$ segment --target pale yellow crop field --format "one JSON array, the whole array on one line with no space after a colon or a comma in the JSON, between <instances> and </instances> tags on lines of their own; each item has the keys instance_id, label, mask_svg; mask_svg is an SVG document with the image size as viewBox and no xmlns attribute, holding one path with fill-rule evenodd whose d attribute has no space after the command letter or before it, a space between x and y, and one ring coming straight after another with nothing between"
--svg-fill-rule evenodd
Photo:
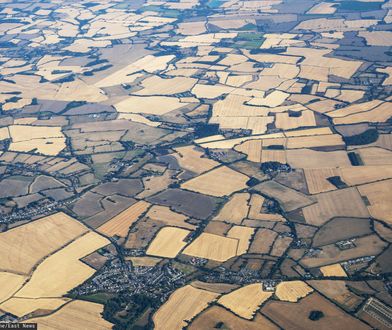
<instances>
[{"instance_id":1,"label":"pale yellow crop field","mask_svg":"<svg viewBox=\"0 0 392 330\"><path fill-rule=\"evenodd\" d=\"M302 210L307 223L318 226L323 224L327 221L336 216L341 216L365 218L369 216L369 213L360 195L355 187L353 188L349 188L323 193L316 195L318 203L307 206Z\"/></svg>"},{"instance_id":2,"label":"pale yellow crop field","mask_svg":"<svg viewBox=\"0 0 392 330\"><path fill-rule=\"evenodd\" d=\"M317 194L317 193L329 191L337 189L334 185L327 180L327 178L341 175L339 169L335 168L317 168L313 169L309 168L310 169L304 169L304 172L308 189L310 194Z\"/></svg>"},{"instance_id":3,"label":"pale yellow crop field","mask_svg":"<svg viewBox=\"0 0 392 330\"><path fill-rule=\"evenodd\" d=\"M11 125L9 128L9 133L12 140L10 146L10 150L17 151L28 152L37 149L37 152L48 155L56 155L66 147L65 141L65 137L62 132L60 127L42 126L20 125Z\"/></svg>"},{"instance_id":4,"label":"pale yellow crop field","mask_svg":"<svg viewBox=\"0 0 392 330\"><path fill-rule=\"evenodd\" d=\"M180 166L190 171L195 173L200 174L209 170L219 165L219 163L206 157L203 157L204 153L203 150L199 150L193 146L187 146L183 147L174 148L177 153L173 154L176 159L180 165Z\"/></svg>"},{"instance_id":5,"label":"pale yellow crop field","mask_svg":"<svg viewBox=\"0 0 392 330\"><path fill-rule=\"evenodd\" d=\"M388 31L361 31L360 33L359 31L359 36L365 38L366 40L367 45L372 46L392 46L392 32Z\"/></svg>"},{"instance_id":6,"label":"pale yellow crop field","mask_svg":"<svg viewBox=\"0 0 392 330\"><path fill-rule=\"evenodd\" d=\"M283 113L277 113L276 116L275 126L278 128L284 129L284 130L297 128L300 127L312 126L316 126L316 122L314 114L314 112L310 110L303 110L305 111L301 111L301 115L298 117L294 117L285 112Z\"/></svg>"},{"instance_id":7,"label":"pale yellow crop field","mask_svg":"<svg viewBox=\"0 0 392 330\"><path fill-rule=\"evenodd\" d=\"M0 309L17 316L21 317L31 313L37 310L44 310L51 311L55 310L59 308L71 299L67 298L52 298L32 299L16 298L12 298L0 305Z\"/></svg>"},{"instance_id":8,"label":"pale yellow crop field","mask_svg":"<svg viewBox=\"0 0 392 330\"><path fill-rule=\"evenodd\" d=\"M218 214L213 220L216 221L223 221L236 224L240 224L245 217L246 219L249 209L248 203L250 198L250 193L239 193L233 195L230 199L223 207Z\"/></svg>"},{"instance_id":9,"label":"pale yellow crop field","mask_svg":"<svg viewBox=\"0 0 392 330\"><path fill-rule=\"evenodd\" d=\"M392 178L392 165L387 165L379 166L360 166L344 168L341 168L340 171L343 181L349 185L356 185Z\"/></svg>"},{"instance_id":10,"label":"pale yellow crop field","mask_svg":"<svg viewBox=\"0 0 392 330\"><path fill-rule=\"evenodd\" d=\"M231 92L236 88L234 87L223 85L209 85L197 84L192 88L192 93L198 98L203 98L214 99L223 95L223 94L227 94Z\"/></svg>"},{"instance_id":11,"label":"pale yellow crop field","mask_svg":"<svg viewBox=\"0 0 392 330\"><path fill-rule=\"evenodd\" d=\"M203 233L194 240L191 244L187 246L183 252L183 254L201 258L209 259L217 261L223 262L237 255L238 241L239 240L208 233Z\"/></svg>"},{"instance_id":12,"label":"pale yellow crop field","mask_svg":"<svg viewBox=\"0 0 392 330\"><path fill-rule=\"evenodd\" d=\"M152 55L148 55L143 58L117 71L97 82L96 85L98 87L108 87L133 82L138 76L133 76L133 74L143 70L147 72L152 73L156 71L166 69L168 64L174 57L173 55L161 56L157 57Z\"/></svg>"},{"instance_id":13,"label":"pale yellow crop field","mask_svg":"<svg viewBox=\"0 0 392 330\"><path fill-rule=\"evenodd\" d=\"M16 293L15 297L33 298L50 297L60 297L70 290L83 282L95 273L94 269L79 261L83 257L110 243L107 239L93 232L90 232L77 239L59 251L45 259L35 270L29 282L25 285Z\"/></svg>"},{"instance_id":14,"label":"pale yellow crop field","mask_svg":"<svg viewBox=\"0 0 392 330\"><path fill-rule=\"evenodd\" d=\"M277 285L276 289L275 294L279 300L291 302L296 302L300 299L306 297L309 293L313 292L313 289L303 281L292 281L288 282L282 282Z\"/></svg>"},{"instance_id":15,"label":"pale yellow crop field","mask_svg":"<svg viewBox=\"0 0 392 330\"><path fill-rule=\"evenodd\" d=\"M263 163L268 162L278 162L282 164L286 164L287 162L286 151L284 150L268 150L264 149L262 152L261 162Z\"/></svg>"},{"instance_id":16,"label":"pale yellow crop field","mask_svg":"<svg viewBox=\"0 0 392 330\"><path fill-rule=\"evenodd\" d=\"M360 148L355 150L360 156L361 160L363 161L364 165L366 165L373 166L371 165L377 166L392 165L392 151L384 149L377 147L363 147L365 148Z\"/></svg>"},{"instance_id":17,"label":"pale yellow crop field","mask_svg":"<svg viewBox=\"0 0 392 330\"><path fill-rule=\"evenodd\" d=\"M329 117L336 118L344 117L355 114L364 112L369 111L377 107L384 102L380 100L372 100L370 101L364 102L356 104L349 105L349 106L328 112L327 114Z\"/></svg>"},{"instance_id":18,"label":"pale yellow crop field","mask_svg":"<svg viewBox=\"0 0 392 330\"><path fill-rule=\"evenodd\" d=\"M213 106L212 117L246 117L267 116L270 109L265 107L256 107L247 105L247 103L252 98L249 96L238 95L233 93L228 95L222 100L218 100Z\"/></svg>"},{"instance_id":19,"label":"pale yellow crop field","mask_svg":"<svg viewBox=\"0 0 392 330\"><path fill-rule=\"evenodd\" d=\"M336 8L333 3L324 2L320 2L322 3L317 4L307 11L307 14L331 14L335 13L336 9Z\"/></svg>"},{"instance_id":20,"label":"pale yellow crop field","mask_svg":"<svg viewBox=\"0 0 392 330\"><path fill-rule=\"evenodd\" d=\"M0 128L0 140L10 139L8 138L10 138L9 131L8 127L4 127Z\"/></svg>"},{"instance_id":21,"label":"pale yellow crop field","mask_svg":"<svg viewBox=\"0 0 392 330\"><path fill-rule=\"evenodd\" d=\"M304 129L293 131L286 132L284 133L286 137L308 136L313 136L324 135L333 134L333 133L329 127L320 127L318 128L314 128Z\"/></svg>"},{"instance_id":22,"label":"pale yellow crop field","mask_svg":"<svg viewBox=\"0 0 392 330\"><path fill-rule=\"evenodd\" d=\"M179 227L192 230L195 229L195 225L186 222L187 218L185 215L172 211L169 207L157 205L153 205L145 215L151 219L164 222L166 225L171 226Z\"/></svg>"},{"instance_id":23,"label":"pale yellow crop field","mask_svg":"<svg viewBox=\"0 0 392 330\"><path fill-rule=\"evenodd\" d=\"M328 152L316 151L308 149L294 149L286 151L287 161L292 167L297 168L320 168L343 167L347 167L351 166L349 159L345 151L334 151Z\"/></svg>"},{"instance_id":24,"label":"pale yellow crop field","mask_svg":"<svg viewBox=\"0 0 392 330\"><path fill-rule=\"evenodd\" d=\"M37 323L39 330L49 330L58 329L60 324L62 329L86 329L107 330L112 329L112 324L102 318L101 314L103 311L103 305L89 302L76 300L67 304L53 314L47 316L30 319L25 322L28 323Z\"/></svg>"},{"instance_id":25,"label":"pale yellow crop field","mask_svg":"<svg viewBox=\"0 0 392 330\"><path fill-rule=\"evenodd\" d=\"M222 305L234 313L245 319L252 319L254 315L260 306L272 296L273 292L269 292L263 291L261 284L257 283L256 284L252 284L242 287L223 296L219 298L218 303Z\"/></svg>"},{"instance_id":26,"label":"pale yellow crop field","mask_svg":"<svg viewBox=\"0 0 392 330\"><path fill-rule=\"evenodd\" d=\"M153 318L155 329L162 330L166 329L175 330L181 330L187 325L187 321L191 320L195 316L208 307L208 304L214 301L220 294L200 289L197 289L190 285L188 285L176 290L170 297L168 301L154 314Z\"/></svg>"},{"instance_id":27,"label":"pale yellow crop field","mask_svg":"<svg viewBox=\"0 0 392 330\"><path fill-rule=\"evenodd\" d=\"M142 81L140 85L144 88L139 91L135 92L135 95L171 95L188 91L197 83L197 79L184 77L177 77L166 79L162 78L158 76L152 76Z\"/></svg>"},{"instance_id":28,"label":"pale yellow crop field","mask_svg":"<svg viewBox=\"0 0 392 330\"><path fill-rule=\"evenodd\" d=\"M27 278L25 276L11 273L4 272L0 272L0 303L4 301L10 297L22 286L26 279ZM1 306L0 304L0 308L1 310Z\"/></svg>"},{"instance_id":29,"label":"pale yellow crop field","mask_svg":"<svg viewBox=\"0 0 392 330\"><path fill-rule=\"evenodd\" d=\"M237 255L239 255L247 253L250 244L250 240L255 230L256 229L242 226L234 226L227 232L227 237L231 238L238 239Z\"/></svg>"},{"instance_id":30,"label":"pale yellow crop field","mask_svg":"<svg viewBox=\"0 0 392 330\"><path fill-rule=\"evenodd\" d=\"M321 267L320 266L320 270L323 275L323 276L330 277L346 277L347 275L345 271L341 265L339 264L331 264L333 265L329 265Z\"/></svg>"},{"instance_id":31,"label":"pale yellow crop field","mask_svg":"<svg viewBox=\"0 0 392 330\"><path fill-rule=\"evenodd\" d=\"M334 118L334 124L351 124L365 122L384 122L388 120L392 115L392 102L385 102L380 105L368 111L353 114L342 117Z\"/></svg>"},{"instance_id":32,"label":"pale yellow crop field","mask_svg":"<svg viewBox=\"0 0 392 330\"><path fill-rule=\"evenodd\" d=\"M121 113L133 113L144 114L159 115L163 115L177 109L188 105L188 103L181 103L179 99L175 97L161 96L139 96L133 95L119 102L114 105L117 111Z\"/></svg>"},{"instance_id":33,"label":"pale yellow crop field","mask_svg":"<svg viewBox=\"0 0 392 330\"><path fill-rule=\"evenodd\" d=\"M251 140L243 142L239 145L235 146L235 150L245 154L247 155L247 160L254 162L261 162L262 149L263 141L261 140Z\"/></svg>"},{"instance_id":34,"label":"pale yellow crop field","mask_svg":"<svg viewBox=\"0 0 392 330\"><path fill-rule=\"evenodd\" d=\"M126 237L128 233L130 227L133 223L137 221L140 216L147 210L150 205L150 203L143 201L139 201L128 208L98 228L97 230L103 234L109 236L114 236L116 235L122 237Z\"/></svg>"},{"instance_id":35,"label":"pale yellow crop field","mask_svg":"<svg viewBox=\"0 0 392 330\"><path fill-rule=\"evenodd\" d=\"M248 129L252 131L252 134L264 134L267 130L267 125L273 122L274 118L272 116L262 117L237 116L239 117L211 117L209 123L214 124L219 124L221 129Z\"/></svg>"},{"instance_id":36,"label":"pale yellow crop field","mask_svg":"<svg viewBox=\"0 0 392 330\"><path fill-rule=\"evenodd\" d=\"M55 156L59 154L66 146L66 138L43 138L34 140L17 142L11 142L9 149L10 150L18 152L34 152L50 156Z\"/></svg>"},{"instance_id":37,"label":"pale yellow crop field","mask_svg":"<svg viewBox=\"0 0 392 330\"><path fill-rule=\"evenodd\" d=\"M180 251L185 247L187 243L184 240L190 232L189 230L173 227L163 227L158 233L147 249L146 254L154 256L169 258L175 258Z\"/></svg>"},{"instance_id":38,"label":"pale yellow crop field","mask_svg":"<svg viewBox=\"0 0 392 330\"><path fill-rule=\"evenodd\" d=\"M287 148L289 149L312 148L312 147L335 146L343 146L344 142L342 138L339 134L333 134L329 135L325 135L315 136L307 137L309 136L299 137L292 137L288 138L287 143Z\"/></svg>"},{"instance_id":39,"label":"pale yellow crop field","mask_svg":"<svg viewBox=\"0 0 392 330\"><path fill-rule=\"evenodd\" d=\"M251 99L248 103L250 105L257 106L276 107L282 104L290 95L288 93L280 91L274 91L264 97L259 97Z\"/></svg>"},{"instance_id":40,"label":"pale yellow crop field","mask_svg":"<svg viewBox=\"0 0 392 330\"><path fill-rule=\"evenodd\" d=\"M40 219L10 230L6 232L0 233L0 251L1 269L16 272L28 274L36 263L77 237L87 232L87 228L79 222L63 213L57 213Z\"/></svg>"},{"instance_id":41,"label":"pale yellow crop field","mask_svg":"<svg viewBox=\"0 0 392 330\"><path fill-rule=\"evenodd\" d=\"M246 184L249 178L247 176L233 170L225 166L221 166L197 177L185 182L181 186L186 189L204 194L215 196L221 196L228 195L236 191L241 190L247 187Z\"/></svg>"},{"instance_id":42,"label":"pale yellow crop field","mask_svg":"<svg viewBox=\"0 0 392 330\"><path fill-rule=\"evenodd\" d=\"M362 196L366 196L370 203L368 209L372 217L391 223L392 221L392 207L391 198L392 180L387 180L363 185L358 187L359 192Z\"/></svg>"}]
</instances>

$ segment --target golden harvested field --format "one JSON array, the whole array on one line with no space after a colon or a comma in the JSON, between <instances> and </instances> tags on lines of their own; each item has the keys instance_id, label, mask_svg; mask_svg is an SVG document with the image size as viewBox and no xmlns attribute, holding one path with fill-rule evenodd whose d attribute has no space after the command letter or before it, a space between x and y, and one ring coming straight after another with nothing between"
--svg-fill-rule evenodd
<instances>
[{"instance_id":1,"label":"golden harvested field","mask_svg":"<svg viewBox=\"0 0 392 330\"><path fill-rule=\"evenodd\" d=\"M283 134L287 137L309 136L328 135L333 133L329 127L321 127L317 128L314 128L304 129L293 131L286 132Z\"/></svg>"},{"instance_id":2,"label":"golden harvested field","mask_svg":"<svg viewBox=\"0 0 392 330\"><path fill-rule=\"evenodd\" d=\"M139 96L133 95L118 103L114 105L117 111L121 113L133 113L144 114L159 115L163 115L177 109L188 105L188 103L181 103L179 99L175 97L161 96Z\"/></svg>"},{"instance_id":3,"label":"golden harvested field","mask_svg":"<svg viewBox=\"0 0 392 330\"><path fill-rule=\"evenodd\" d=\"M262 304L272 296L273 292L269 292L263 291L262 284L256 283L258 284L253 284L242 287L232 292L222 296L218 301L218 303L230 310L234 313L246 319L252 319L255 313L261 304Z\"/></svg>"},{"instance_id":4,"label":"golden harvested field","mask_svg":"<svg viewBox=\"0 0 392 330\"><path fill-rule=\"evenodd\" d=\"M185 92L191 89L197 81L196 79L192 78L181 77L177 77L166 79L164 79L158 76L152 76L142 81L141 86L143 89L135 93L135 95L172 95L180 93Z\"/></svg>"},{"instance_id":5,"label":"golden harvested field","mask_svg":"<svg viewBox=\"0 0 392 330\"><path fill-rule=\"evenodd\" d=\"M356 151L360 156L361 159L365 165L392 165L392 151L391 151L376 147L366 147L364 148L356 149Z\"/></svg>"},{"instance_id":6,"label":"golden harvested field","mask_svg":"<svg viewBox=\"0 0 392 330\"><path fill-rule=\"evenodd\" d=\"M17 151L28 152L37 149L37 152L48 155L56 155L66 147L65 142L65 137L62 132L60 127L41 126L21 125L9 125L9 131L12 141L10 145L10 150Z\"/></svg>"},{"instance_id":7,"label":"golden harvested field","mask_svg":"<svg viewBox=\"0 0 392 330\"><path fill-rule=\"evenodd\" d=\"M195 288L190 285L178 289L170 296L168 301L162 306L159 309L153 316L153 321L156 329L161 330L165 329L180 330L187 325L187 322L206 308L207 308L208 304L214 301L219 295L219 294Z\"/></svg>"},{"instance_id":8,"label":"golden harvested field","mask_svg":"<svg viewBox=\"0 0 392 330\"><path fill-rule=\"evenodd\" d=\"M303 110L305 111L301 111L301 115L299 117L297 116L290 116L289 113L277 113L276 116L275 126L278 128L284 129L284 130L297 128L300 127L312 126L316 126L316 122L314 114L314 112L310 110Z\"/></svg>"},{"instance_id":9,"label":"golden harvested field","mask_svg":"<svg viewBox=\"0 0 392 330\"><path fill-rule=\"evenodd\" d=\"M304 172L308 189L310 194L315 194L328 191L334 190L338 189L334 185L327 180L327 178L341 175L339 169L335 168L317 168L313 169L309 168L310 169L304 169Z\"/></svg>"},{"instance_id":10,"label":"golden harvested field","mask_svg":"<svg viewBox=\"0 0 392 330\"><path fill-rule=\"evenodd\" d=\"M189 218L184 215L173 211L169 207L157 205L153 205L149 210L146 215L149 218L153 220L160 221L164 222L166 225L171 226L179 227L192 230L195 229L195 225L185 222Z\"/></svg>"},{"instance_id":11,"label":"golden harvested field","mask_svg":"<svg viewBox=\"0 0 392 330\"><path fill-rule=\"evenodd\" d=\"M272 108L281 105L290 95L290 94L280 91L274 91L264 97L260 98L255 98L251 99L248 103L249 105L260 106L264 106Z\"/></svg>"},{"instance_id":12,"label":"golden harvested field","mask_svg":"<svg viewBox=\"0 0 392 330\"><path fill-rule=\"evenodd\" d=\"M359 31L359 36L365 38L366 40L367 45L372 46L392 46L392 32L388 31L361 31L360 33Z\"/></svg>"},{"instance_id":13,"label":"golden harvested field","mask_svg":"<svg viewBox=\"0 0 392 330\"><path fill-rule=\"evenodd\" d=\"M333 118L337 118L344 117L355 114L369 111L377 107L384 102L380 100L371 100L371 101L355 104L350 105L339 109L328 112L328 116Z\"/></svg>"},{"instance_id":14,"label":"golden harvested field","mask_svg":"<svg viewBox=\"0 0 392 330\"><path fill-rule=\"evenodd\" d=\"M362 166L343 168L340 169L341 174L343 181L349 185L356 185L392 178L392 165L385 165L383 166Z\"/></svg>"},{"instance_id":15,"label":"golden harvested field","mask_svg":"<svg viewBox=\"0 0 392 330\"><path fill-rule=\"evenodd\" d=\"M64 138L43 138L34 140L18 142L11 142L9 150L20 152L37 152L46 155L51 156L55 156L59 154L66 146L65 141L67 140Z\"/></svg>"},{"instance_id":16,"label":"golden harvested field","mask_svg":"<svg viewBox=\"0 0 392 330\"><path fill-rule=\"evenodd\" d=\"M255 230L256 229L242 226L234 226L227 232L227 237L231 238L238 239L237 255L246 254L250 244L250 240Z\"/></svg>"},{"instance_id":17,"label":"golden harvested field","mask_svg":"<svg viewBox=\"0 0 392 330\"><path fill-rule=\"evenodd\" d=\"M168 62L170 62L174 57L173 55L161 56L157 57L152 55L148 55L136 61L106 77L95 84L98 87L108 87L133 82L137 78L132 74L143 70L147 72L152 73L158 70L164 70L167 66Z\"/></svg>"},{"instance_id":18,"label":"golden harvested field","mask_svg":"<svg viewBox=\"0 0 392 330\"><path fill-rule=\"evenodd\" d=\"M324 2L320 2L322 3L317 4L307 11L307 14L333 14L336 10L336 8L333 3Z\"/></svg>"},{"instance_id":19,"label":"golden harvested field","mask_svg":"<svg viewBox=\"0 0 392 330\"><path fill-rule=\"evenodd\" d=\"M182 184L182 188L197 192L204 194L220 197L223 196L228 195L236 191L241 190L247 187L246 184L249 178L248 177L225 166L221 166L197 177L190 180Z\"/></svg>"},{"instance_id":20,"label":"golden harvested field","mask_svg":"<svg viewBox=\"0 0 392 330\"><path fill-rule=\"evenodd\" d=\"M212 160L206 157L203 157L204 151L197 148L193 146L187 146L183 147L179 147L174 150L178 153L172 154L177 160L181 167L195 173L200 174L209 170L219 165L219 163Z\"/></svg>"},{"instance_id":21,"label":"golden harvested field","mask_svg":"<svg viewBox=\"0 0 392 330\"><path fill-rule=\"evenodd\" d=\"M261 161L262 163L269 162L278 162L282 164L286 164L287 162L286 155L286 151L284 150L269 150L263 149L262 154Z\"/></svg>"},{"instance_id":22,"label":"golden harvested field","mask_svg":"<svg viewBox=\"0 0 392 330\"><path fill-rule=\"evenodd\" d=\"M9 131L8 127L4 127L0 128L0 140L10 139L8 138L10 138Z\"/></svg>"},{"instance_id":23,"label":"golden harvested field","mask_svg":"<svg viewBox=\"0 0 392 330\"><path fill-rule=\"evenodd\" d=\"M305 137L294 137L288 138L287 143L287 148L289 149L312 148L312 147L335 146L343 146L344 144L341 136L337 134L332 134L330 135L325 135Z\"/></svg>"},{"instance_id":24,"label":"golden harvested field","mask_svg":"<svg viewBox=\"0 0 392 330\"><path fill-rule=\"evenodd\" d=\"M265 317L258 313L257 313L252 321L241 318L230 312L224 308L218 305L214 305L196 317L195 319L189 327L189 329L193 330L206 329L214 329L218 323L223 322L228 329L236 329L259 330L261 329L266 330L275 330L280 329Z\"/></svg>"},{"instance_id":25,"label":"golden harvested field","mask_svg":"<svg viewBox=\"0 0 392 330\"><path fill-rule=\"evenodd\" d=\"M64 136L61 131L61 127L38 126L22 125L11 125L9 128L11 139L15 142L28 141L34 139L34 140L38 139L55 138L63 138Z\"/></svg>"},{"instance_id":26,"label":"golden harvested field","mask_svg":"<svg viewBox=\"0 0 392 330\"><path fill-rule=\"evenodd\" d=\"M102 318L101 314L103 311L103 305L84 301L79 301L75 300L67 304L53 314L47 316L30 319L25 322L28 323L37 323L40 330L49 330L58 329L60 324L63 329L86 329L107 330L112 329L112 324Z\"/></svg>"},{"instance_id":27,"label":"golden harvested field","mask_svg":"<svg viewBox=\"0 0 392 330\"><path fill-rule=\"evenodd\" d=\"M262 149L263 141L261 140L251 140L243 142L239 145L235 146L235 150L245 154L247 155L247 160L254 162L261 162Z\"/></svg>"},{"instance_id":28,"label":"golden harvested field","mask_svg":"<svg viewBox=\"0 0 392 330\"><path fill-rule=\"evenodd\" d=\"M231 92L236 88L224 85L210 85L196 84L191 91L197 98L201 98L214 99L223 95L223 94L227 94Z\"/></svg>"},{"instance_id":29,"label":"golden harvested field","mask_svg":"<svg viewBox=\"0 0 392 330\"><path fill-rule=\"evenodd\" d=\"M14 274L12 273L0 272L0 285L1 289L0 294L0 303L4 301L10 297L22 286L26 279L26 277L21 275ZM0 307L1 309L1 304Z\"/></svg>"},{"instance_id":30,"label":"golden harvested field","mask_svg":"<svg viewBox=\"0 0 392 330\"><path fill-rule=\"evenodd\" d=\"M273 122L273 116L261 117L238 116L236 117L211 117L209 123L214 124L219 124L222 129L248 129L252 131L252 134L264 134L267 130L267 125Z\"/></svg>"},{"instance_id":31,"label":"golden harvested field","mask_svg":"<svg viewBox=\"0 0 392 330\"><path fill-rule=\"evenodd\" d=\"M291 281L287 282L282 282L277 285L276 289L275 294L279 300L284 301L292 302L296 302L300 299L305 297L312 292L313 292L313 289L304 282L302 281Z\"/></svg>"},{"instance_id":32,"label":"golden harvested field","mask_svg":"<svg viewBox=\"0 0 392 330\"><path fill-rule=\"evenodd\" d=\"M184 254L200 258L210 259L213 260L223 262L237 255L238 240L220 236L208 233L203 233L194 240L191 244L187 246L183 252Z\"/></svg>"},{"instance_id":33,"label":"golden harvested field","mask_svg":"<svg viewBox=\"0 0 392 330\"><path fill-rule=\"evenodd\" d=\"M253 140L256 138L253 136L250 136L246 137L237 138L229 139L219 139L212 141L202 142L200 143L203 148L221 148L225 149L225 148L229 149L232 148L237 145L248 140ZM267 139L282 138L284 137L283 133L275 133L271 134L268 134L257 136L258 139Z\"/></svg>"},{"instance_id":34,"label":"golden harvested field","mask_svg":"<svg viewBox=\"0 0 392 330\"><path fill-rule=\"evenodd\" d=\"M95 273L94 269L79 261L83 257L110 243L107 239L93 232L90 232L77 239L59 251L45 259L35 270L29 282L25 285L16 293L15 297L33 298L50 297L60 297L76 286L80 284Z\"/></svg>"},{"instance_id":35,"label":"golden harvested field","mask_svg":"<svg viewBox=\"0 0 392 330\"><path fill-rule=\"evenodd\" d=\"M89 231L84 225L63 213L57 213L50 216L45 217L27 224L10 230L6 232L0 233L0 249L1 269L21 273L28 274L37 262L41 261L44 257L52 253L77 237Z\"/></svg>"},{"instance_id":36,"label":"golden harvested field","mask_svg":"<svg viewBox=\"0 0 392 330\"><path fill-rule=\"evenodd\" d=\"M374 122L374 123L387 121L392 115L392 111L391 102L385 102L380 105L366 112L356 113L343 117L334 118L334 124L349 124L365 122Z\"/></svg>"},{"instance_id":37,"label":"golden harvested field","mask_svg":"<svg viewBox=\"0 0 392 330\"><path fill-rule=\"evenodd\" d=\"M308 206L303 209L303 213L307 223L318 226L323 224L334 217L341 216L365 218L369 216L369 213L361 197L356 188L348 188L330 192L322 193L316 196L318 203Z\"/></svg>"},{"instance_id":38,"label":"golden harvested field","mask_svg":"<svg viewBox=\"0 0 392 330\"><path fill-rule=\"evenodd\" d=\"M362 196L366 196L369 202L368 209L372 217L381 220L391 223L392 221L392 205L391 200L392 180L387 180L363 185L358 187L359 192Z\"/></svg>"},{"instance_id":39,"label":"golden harvested field","mask_svg":"<svg viewBox=\"0 0 392 330\"><path fill-rule=\"evenodd\" d=\"M223 207L218 214L213 220L216 221L222 221L236 224L240 224L245 217L246 219L248 212L249 208L248 204L250 197L250 193L238 193L233 195L230 199Z\"/></svg>"},{"instance_id":40,"label":"golden harvested field","mask_svg":"<svg viewBox=\"0 0 392 330\"><path fill-rule=\"evenodd\" d=\"M71 299L67 298L54 298L32 299L16 298L12 298L0 305L0 309L17 316L20 317L24 316L38 310L44 310L51 311L55 310L59 308Z\"/></svg>"},{"instance_id":41,"label":"golden harvested field","mask_svg":"<svg viewBox=\"0 0 392 330\"><path fill-rule=\"evenodd\" d=\"M268 116L269 109L265 107L255 107L247 105L247 103L251 98L250 96L246 96L233 94L229 94L222 100L218 100L213 106L212 117L232 117L236 118L241 116L245 117Z\"/></svg>"},{"instance_id":42,"label":"golden harvested field","mask_svg":"<svg viewBox=\"0 0 392 330\"><path fill-rule=\"evenodd\" d=\"M150 203L143 201L139 201L128 208L98 228L97 230L101 233L108 236L114 236L116 235L122 237L126 237L128 233L130 226L137 221L140 216L147 210L150 205Z\"/></svg>"},{"instance_id":43,"label":"golden harvested field","mask_svg":"<svg viewBox=\"0 0 392 330\"><path fill-rule=\"evenodd\" d=\"M147 249L146 254L160 257L171 258L175 258L182 248L184 248L187 244L184 240L191 231L174 227L163 227L158 233Z\"/></svg>"},{"instance_id":44,"label":"golden harvested field","mask_svg":"<svg viewBox=\"0 0 392 330\"><path fill-rule=\"evenodd\" d=\"M329 265L321 267L320 270L324 277L346 277L347 275L345 271L341 265L339 264L331 264L333 265Z\"/></svg>"},{"instance_id":45,"label":"golden harvested field","mask_svg":"<svg viewBox=\"0 0 392 330\"><path fill-rule=\"evenodd\" d=\"M331 152L316 151L308 149L293 149L286 151L287 161L292 167L297 168L320 168L343 167L343 166L347 167L351 166L349 159L345 151L329 151Z\"/></svg>"}]
</instances>

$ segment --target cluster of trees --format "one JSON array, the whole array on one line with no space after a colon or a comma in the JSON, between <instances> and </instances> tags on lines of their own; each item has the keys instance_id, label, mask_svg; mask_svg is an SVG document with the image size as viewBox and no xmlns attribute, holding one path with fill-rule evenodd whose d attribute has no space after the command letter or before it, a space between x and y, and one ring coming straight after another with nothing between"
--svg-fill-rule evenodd
<instances>
[{"instance_id":1,"label":"cluster of trees","mask_svg":"<svg viewBox=\"0 0 392 330\"><path fill-rule=\"evenodd\" d=\"M117 330L121 330L136 329L133 325L138 318L149 308L155 306L155 301L151 298L144 295L140 294L131 295L127 293L122 293L115 297L110 299L106 302L104 306L103 317L107 320L115 324L113 329Z\"/></svg>"},{"instance_id":2,"label":"cluster of trees","mask_svg":"<svg viewBox=\"0 0 392 330\"><path fill-rule=\"evenodd\" d=\"M351 136L348 136L344 137L344 142L345 140L346 145L364 145L369 144L374 142L378 140L379 135L377 130L375 129L369 129L364 132L360 134Z\"/></svg>"}]
</instances>

